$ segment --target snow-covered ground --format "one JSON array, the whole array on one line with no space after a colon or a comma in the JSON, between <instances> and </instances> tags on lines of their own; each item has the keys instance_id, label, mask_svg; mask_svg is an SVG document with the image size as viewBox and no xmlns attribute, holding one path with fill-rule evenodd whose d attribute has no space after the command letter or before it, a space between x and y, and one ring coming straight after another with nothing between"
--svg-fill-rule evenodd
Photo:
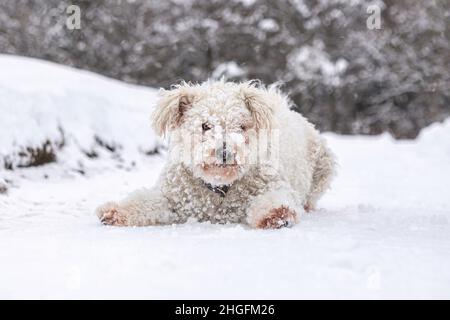
<instances>
[{"instance_id":1,"label":"snow-covered ground","mask_svg":"<svg viewBox=\"0 0 450 320\"><path fill-rule=\"evenodd\" d=\"M339 159L339 174L330 191L320 203L318 211L307 215L294 228L271 231L251 230L241 225L218 225L193 223L166 227L120 228L102 226L93 214L94 208L103 201L121 198L134 189L153 184L164 162L164 151L154 155L145 155L159 144L149 128L148 118L156 91L127 85L92 74L23 58L0 56L0 157L16 157L20 149L64 134L65 144L58 150L56 163L37 167L6 170L0 165L0 184L9 190L0 196L0 298L277 298L450 298L450 127L450 121L426 128L415 142L397 142L387 135L375 137L345 137L332 134L325 135ZM108 151L95 139L97 135L115 145L115 152ZM94 158L85 155L93 149L98 153Z\"/></svg>"}]
</instances>

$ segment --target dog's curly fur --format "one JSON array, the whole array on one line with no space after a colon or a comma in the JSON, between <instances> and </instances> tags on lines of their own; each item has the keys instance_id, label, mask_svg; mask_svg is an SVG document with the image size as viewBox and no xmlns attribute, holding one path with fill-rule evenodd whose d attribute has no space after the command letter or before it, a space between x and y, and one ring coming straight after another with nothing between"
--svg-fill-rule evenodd
<instances>
[{"instance_id":1,"label":"dog's curly fur","mask_svg":"<svg viewBox=\"0 0 450 320\"><path fill-rule=\"evenodd\" d=\"M136 191L121 202L110 202L98 208L96 212L103 224L122 226L139 226L183 223L190 217L215 223L246 223L252 227L265 229L289 226L297 222L302 212L314 209L319 198L328 187L335 172L335 159L316 129L301 115L290 110L290 100L275 87L265 87L256 82L235 83L220 81L210 81L196 85L184 83L174 86L170 91L163 90L153 115L154 130L161 135L170 134L168 162L154 188Z\"/></svg>"}]
</instances>

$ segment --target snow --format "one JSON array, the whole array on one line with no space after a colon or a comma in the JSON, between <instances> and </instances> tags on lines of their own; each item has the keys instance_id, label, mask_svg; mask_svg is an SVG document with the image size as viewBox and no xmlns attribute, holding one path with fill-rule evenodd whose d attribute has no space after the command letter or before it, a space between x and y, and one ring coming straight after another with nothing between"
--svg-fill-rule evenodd
<instances>
[{"instance_id":1,"label":"snow","mask_svg":"<svg viewBox=\"0 0 450 320\"><path fill-rule=\"evenodd\" d=\"M1 150L11 151L12 146L5 133L20 143L39 142L39 137L55 134L51 125L61 124L65 129L83 125L83 133L67 129L73 140L85 146L91 146L91 136L100 132L123 146L118 152L127 161L136 157L136 166L120 168L106 150L98 159L85 159L75 146L64 146L57 162L48 165L11 171L0 169L0 182L4 177L9 190L0 196L0 298L188 298L278 299L290 298L450 298L450 194L448 190L450 175L450 120L424 129L416 141L396 141L386 134L374 137L324 135L339 158L339 174L331 189L320 202L318 211L306 215L294 228L270 231L252 230L242 225L215 225L192 221L184 225L137 228L102 227L93 213L96 206L107 200L119 199L132 190L154 184L164 162L165 154L146 156L134 150L140 147L153 147L156 139L147 126L148 113L154 100L155 90L127 85L84 72L27 59L0 56L0 96ZM68 162L64 154L76 156L90 168L84 175L68 170L73 162ZM43 116L51 118L38 129L30 122ZM113 132L118 126L123 134ZM18 123L28 124L16 129Z\"/></svg>"},{"instance_id":2,"label":"snow","mask_svg":"<svg viewBox=\"0 0 450 320\"><path fill-rule=\"evenodd\" d=\"M340 76L344 73L348 66L348 62L344 59L340 58L335 62L331 61L329 56L325 50L324 42L318 40L314 42L313 46L306 45L289 55L288 59L292 70L295 72L298 78L307 81L317 80L321 79L325 83L334 86L338 86L340 83Z\"/></svg>"},{"instance_id":3,"label":"snow","mask_svg":"<svg viewBox=\"0 0 450 320\"><path fill-rule=\"evenodd\" d=\"M212 78L217 79L224 77L227 79L243 76L245 74L245 70L240 67L235 61L231 61L223 63L222 63L217 66L214 70L211 75Z\"/></svg>"},{"instance_id":4,"label":"snow","mask_svg":"<svg viewBox=\"0 0 450 320\"><path fill-rule=\"evenodd\" d=\"M28 147L38 148L48 141L54 145L65 144L61 154L58 154L59 160L71 168L87 158L86 153L101 153L103 148L100 143L120 150L135 159L137 154L153 150L158 146L158 141L150 127L150 118L151 108L155 98L156 90L131 86L84 71L77 71L47 62L10 56L0 56L0 168L6 155L15 167L24 163L17 154ZM134 125L128 125L121 120L126 119Z\"/></svg>"},{"instance_id":5,"label":"snow","mask_svg":"<svg viewBox=\"0 0 450 320\"><path fill-rule=\"evenodd\" d=\"M265 31L272 32L277 32L280 28L277 22L273 19L262 19L258 24L259 28L260 28Z\"/></svg>"}]
</instances>

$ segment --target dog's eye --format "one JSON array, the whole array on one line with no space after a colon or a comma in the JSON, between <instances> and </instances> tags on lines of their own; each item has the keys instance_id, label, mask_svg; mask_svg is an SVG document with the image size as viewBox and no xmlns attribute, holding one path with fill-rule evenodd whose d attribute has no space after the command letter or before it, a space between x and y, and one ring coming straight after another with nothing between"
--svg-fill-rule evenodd
<instances>
[{"instance_id":1,"label":"dog's eye","mask_svg":"<svg viewBox=\"0 0 450 320\"><path fill-rule=\"evenodd\" d=\"M207 131L211 129L212 128L210 124L206 123L203 123L202 125L202 129L203 131Z\"/></svg>"},{"instance_id":2,"label":"dog's eye","mask_svg":"<svg viewBox=\"0 0 450 320\"><path fill-rule=\"evenodd\" d=\"M241 125L240 127L242 131L246 131L247 127L245 125Z\"/></svg>"}]
</instances>

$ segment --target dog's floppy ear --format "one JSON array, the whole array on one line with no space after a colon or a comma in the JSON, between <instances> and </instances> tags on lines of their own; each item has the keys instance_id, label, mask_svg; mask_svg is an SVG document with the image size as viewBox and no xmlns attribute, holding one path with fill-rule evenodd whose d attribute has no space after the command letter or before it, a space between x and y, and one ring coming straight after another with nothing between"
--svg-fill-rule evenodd
<instances>
[{"instance_id":1,"label":"dog's floppy ear","mask_svg":"<svg viewBox=\"0 0 450 320\"><path fill-rule=\"evenodd\" d=\"M257 129L271 129L273 122L274 105L270 95L265 88L259 88L254 82L242 83L240 93L247 107L252 115L256 130Z\"/></svg>"},{"instance_id":2,"label":"dog's floppy ear","mask_svg":"<svg viewBox=\"0 0 450 320\"><path fill-rule=\"evenodd\" d=\"M194 98L193 93L189 91L189 87L184 86L180 86L170 90L160 90L160 97L152 116L152 124L155 131L161 136L165 135L165 133L179 126L180 126L184 114L192 104Z\"/></svg>"}]
</instances>

